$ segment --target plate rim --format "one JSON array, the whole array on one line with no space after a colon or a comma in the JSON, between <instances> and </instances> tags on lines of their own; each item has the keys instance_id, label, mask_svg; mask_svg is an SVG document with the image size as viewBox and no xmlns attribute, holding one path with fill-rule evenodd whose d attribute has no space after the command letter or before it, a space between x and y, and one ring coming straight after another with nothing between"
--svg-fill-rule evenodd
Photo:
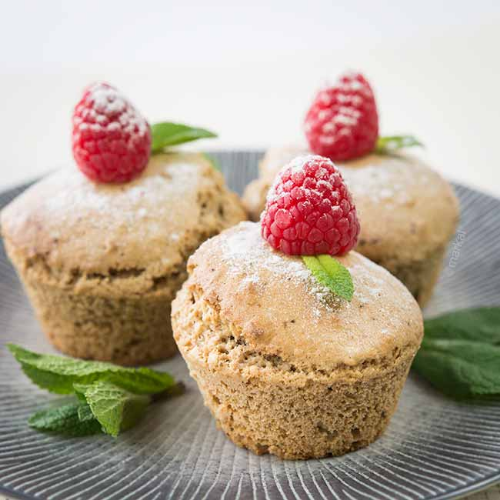
<instances>
[{"instance_id":1,"label":"plate rim","mask_svg":"<svg viewBox=\"0 0 500 500\"><path fill-rule=\"evenodd\" d=\"M434 496L426 497L430 500L448 500L460 498L483 491L497 484L500 484L500 464L497 471L465 486L459 486L445 493ZM43 175L37 176L22 183L0 189L0 197L6 196L11 199L20 194L36 182L51 174L55 170L53 169ZM484 197L500 202L500 197L454 180L448 180L453 187L478 194ZM21 491L12 489L0 483L0 494L7 496L8 499L19 500L35 500L36 497L27 495ZM256 148L240 149L220 149L205 151L209 154L246 153L264 153L265 150ZM0 211L10 202L0 204ZM1 233L0 238L3 241Z\"/></svg>"}]
</instances>

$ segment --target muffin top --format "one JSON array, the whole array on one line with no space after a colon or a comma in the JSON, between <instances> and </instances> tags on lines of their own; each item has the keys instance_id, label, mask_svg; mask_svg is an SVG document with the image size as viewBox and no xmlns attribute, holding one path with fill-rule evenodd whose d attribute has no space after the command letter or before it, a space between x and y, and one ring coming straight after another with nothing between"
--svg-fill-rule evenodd
<instances>
[{"instance_id":1,"label":"muffin top","mask_svg":"<svg viewBox=\"0 0 500 500\"><path fill-rule=\"evenodd\" d=\"M209 159L202 154L190 153L170 153L152 156L144 173L137 179L126 184L97 184L90 181L76 168L63 169L43 179L24 192L3 210L1 216L2 234L11 250L27 259L43 258L44 265L53 271L66 270L98 275L113 272L146 273L151 277L162 276L183 262L202 240L245 218L238 198L226 189L222 175L214 169Z\"/></svg>"},{"instance_id":2,"label":"muffin top","mask_svg":"<svg viewBox=\"0 0 500 500\"><path fill-rule=\"evenodd\" d=\"M415 349L419 345L423 332L422 317L419 307L407 289L387 271L356 252L338 258L352 275L355 291L351 302L340 299L315 279L300 258L287 256L272 249L261 237L259 223L243 222L204 243L188 261L190 277L183 289L201 290L202 298L216 308L235 336L241 336L247 345L264 355L277 356L301 369L330 370L335 367L356 366L364 362L381 361L408 347Z\"/></svg>"},{"instance_id":3,"label":"muffin top","mask_svg":"<svg viewBox=\"0 0 500 500\"><path fill-rule=\"evenodd\" d=\"M357 249L374 261L391 259L420 260L448 242L455 230L458 219L458 203L451 187L439 174L431 169L416 157L402 154L392 155L380 155L373 154L354 160L336 163L340 170L352 194L361 223L361 232ZM307 153L306 148L296 147L269 150L260 166L260 181L253 185L246 194L246 201L250 208L256 207L257 200L271 183L278 171L294 157ZM263 199L257 210L263 209Z\"/></svg>"}]
</instances>

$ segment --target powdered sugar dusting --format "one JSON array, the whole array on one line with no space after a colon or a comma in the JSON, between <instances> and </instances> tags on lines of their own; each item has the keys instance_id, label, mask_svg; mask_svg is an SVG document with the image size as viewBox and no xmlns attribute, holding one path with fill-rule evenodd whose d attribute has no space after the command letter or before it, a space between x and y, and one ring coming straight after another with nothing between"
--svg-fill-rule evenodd
<instances>
[{"instance_id":1,"label":"powdered sugar dusting","mask_svg":"<svg viewBox=\"0 0 500 500\"><path fill-rule=\"evenodd\" d=\"M198 256L199 278L210 283L210 297L214 291L221 305L221 311L239 326L250 344L270 354L276 353L285 360L330 369L340 363L352 366L366 359L378 359L393 352L393 347L406 345L409 337L416 338L419 333L419 308L405 287L386 271L359 254L352 252L343 257L338 257L339 261L349 269L354 283L354 295L351 302L339 298L315 279L300 257L290 257L274 250L261 237L259 223L244 222L213 239ZM206 272L207 266L217 266L221 272Z\"/></svg>"},{"instance_id":2,"label":"powdered sugar dusting","mask_svg":"<svg viewBox=\"0 0 500 500\"><path fill-rule=\"evenodd\" d=\"M121 96L117 95L116 91L109 87L99 86L95 86L95 90L91 90L91 94L94 104L95 109L99 112L107 114L114 113L118 114L124 111L126 107L126 102Z\"/></svg>"},{"instance_id":3,"label":"powdered sugar dusting","mask_svg":"<svg viewBox=\"0 0 500 500\"><path fill-rule=\"evenodd\" d=\"M315 155L310 154L306 154L304 155L300 155L293 158L284 168L290 168L292 174L296 173L301 172L304 166L304 164L313 159L314 159Z\"/></svg>"},{"instance_id":4,"label":"powdered sugar dusting","mask_svg":"<svg viewBox=\"0 0 500 500\"><path fill-rule=\"evenodd\" d=\"M48 223L46 230L50 228L52 237L59 237L58 232L76 224L86 224L89 228L102 229L106 234L138 224L136 229L151 235L163 233L168 225L172 240L179 239L185 228L194 223L196 212L193 208L196 204L196 184L199 180L199 168L196 163L182 162L167 163L158 158L154 158L145 174L135 181L127 184L117 185L95 184L76 169L62 169L41 182L51 184L51 195L44 200L44 210L47 214ZM183 213L184 220L179 221L178 213Z\"/></svg>"},{"instance_id":5,"label":"powdered sugar dusting","mask_svg":"<svg viewBox=\"0 0 500 500\"><path fill-rule=\"evenodd\" d=\"M291 280L306 285L307 292L317 299L318 306L328 307L324 298L331 296L331 292L328 288L317 282L300 258L289 257L275 250L261 237L259 224L247 222L239 224L240 231L235 231L225 239L222 251L223 259L232 271L240 273L242 269L242 262L244 262L245 277L239 285L244 286L250 283L257 285L261 283L259 271L264 269L276 277L276 281ZM319 314L318 310L315 314Z\"/></svg>"},{"instance_id":6,"label":"powdered sugar dusting","mask_svg":"<svg viewBox=\"0 0 500 500\"><path fill-rule=\"evenodd\" d=\"M432 183L428 174L420 170L417 176L415 170L406 164L403 160L399 159L384 158L383 164L372 164L360 166L338 166L347 185L353 194L354 200L363 198L367 198L376 203L381 202L387 202L397 205L402 205L412 202L411 188L418 185L420 187L426 186L432 187Z\"/></svg>"},{"instance_id":7,"label":"powdered sugar dusting","mask_svg":"<svg viewBox=\"0 0 500 500\"><path fill-rule=\"evenodd\" d=\"M422 164L409 164L409 158L384 156L383 159L373 156L371 161L364 158L358 161L334 163L339 169L355 201L364 199L368 199L376 203L383 202L398 206L404 205L414 201L409 191L421 189L431 190L439 188L439 183L433 182L433 172L418 167ZM305 148L295 147L284 148L271 150L267 153L261 168L263 176L268 179L275 178L276 174L291 163L298 169L305 159L311 156Z\"/></svg>"},{"instance_id":8,"label":"powdered sugar dusting","mask_svg":"<svg viewBox=\"0 0 500 500\"><path fill-rule=\"evenodd\" d=\"M238 227L239 230L231 232L225 239L221 249L222 259L229 269L230 273L241 274L243 270L245 275L238 285L243 288L251 284L258 286L262 284L261 280L262 270L266 270L266 281L269 276L276 278L276 283L286 281L292 281L298 284L303 284L308 294L314 298L313 316L320 317L323 311L333 312L334 308L339 302L333 295L330 289L318 282L299 257L290 257L273 249L261 236L259 223L242 222ZM379 276L386 273L389 278L389 273L367 259L360 257L364 262L347 265L351 273L354 284L354 301L366 304L381 297L383 288L387 281ZM351 303L342 300L343 307L347 308L351 307Z\"/></svg>"},{"instance_id":9,"label":"powdered sugar dusting","mask_svg":"<svg viewBox=\"0 0 500 500\"><path fill-rule=\"evenodd\" d=\"M356 264L350 268L351 272L355 273L358 280L363 282L364 298L366 302L366 295L374 297L380 296L382 292L382 286L380 286L384 284L384 281L378 278L367 272L367 267L363 265Z\"/></svg>"},{"instance_id":10,"label":"powdered sugar dusting","mask_svg":"<svg viewBox=\"0 0 500 500\"><path fill-rule=\"evenodd\" d=\"M74 118L75 126L79 127L81 132L89 128L94 132L98 132L103 129L107 129L108 132L116 131L120 127L130 134L134 133L142 136L148 132L148 125L145 119L134 106L113 87L103 83L96 83L89 88L84 96L84 100L88 101L91 105L86 111L87 115L86 120L92 124L82 123L81 119L78 115ZM110 121L110 119L119 121Z\"/></svg>"},{"instance_id":11,"label":"powdered sugar dusting","mask_svg":"<svg viewBox=\"0 0 500 500\"><path fill-rule=\"evenodd\" d=\"M330 192L335 189L332 183L332 178L340 177L339 173L335 169L333 163L329 160L320 156L311 154L295 156L292 160L282 167L280 174L287 172L293 178L297 175L304 175L304 166L309 163L314 162L330 162L334 169L334 172L329 172L326 168L322 167L318 168L315 175L316 179L316 188L304 188L305 198L309 197L311 192L315 192L318 196L323 197L325 192ZM277 175L272 185L267 194L267 198L268 202L272 202L279 197L287 194L286 190L284 191L282 186L283 180L281 175Z\"/></svg>"}]
</instances>

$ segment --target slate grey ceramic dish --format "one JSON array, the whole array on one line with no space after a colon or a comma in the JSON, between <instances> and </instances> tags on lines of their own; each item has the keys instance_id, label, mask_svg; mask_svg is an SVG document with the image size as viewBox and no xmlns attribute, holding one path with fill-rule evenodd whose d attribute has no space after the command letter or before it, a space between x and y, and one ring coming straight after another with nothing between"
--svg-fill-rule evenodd
<instances>
[{"instance_id":1,"label":"slate grey ceramic dish","mask_svg":"<svg viewBox=\"0 0 500 500\"><path fill-rule=\"evenodd\" d=\"M300 462L284 462L270 456L259 457L236 447L217 430L180 356L156 366L170 371L187 384L188 390L183 396L154 406L142 423L116 440L106 436L83 438L64 438L36 433L26 425L27 416L47 403L48 396L30 384L2 345L10 340L35 350L50 352L51 348L44 339L18 281L2 250L0 257L0 424L0 491L14 498L33 499L118 499L149 500L170 498L197 499L241 498L292 499L437 499L452 498L473 492L500 480L500 404L470 406L445 399L414 373L409 377L398 409L385 435L370 447L342 457ZM461 201L462 221L454 243L455 254L449 254L442 277L433 299L425 312L429 316L464 307L500 304L500 201L460 185L455 188ZM217 154L230 186L240 192L248 181L254 178L260 153L237 151ZM4 205L26 186L0 194L0 206Z\"/></svg>"}]
</instances>

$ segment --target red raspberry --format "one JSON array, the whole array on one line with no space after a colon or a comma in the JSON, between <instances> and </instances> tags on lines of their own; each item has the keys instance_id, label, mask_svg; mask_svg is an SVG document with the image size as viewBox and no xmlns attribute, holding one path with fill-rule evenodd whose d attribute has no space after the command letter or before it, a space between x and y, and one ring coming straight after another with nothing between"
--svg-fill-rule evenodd
<instances>
[{"instance_id":1,"label":"red raspberry","mask_svg":"<svg viewBox=\"0 0 500 500\"><path fill-rule=\"evenodd\" d=\"M265 209L261 219L261 233L271 246L289 255L316 255L323 254L338 255L345 254L356 245L360 229L355 207L350 194L339 171L330 159L319 156L309 155L297 157L281 170L269 192Z\"/></svg>"},{"instance_id":2,"label":"red raspberry","mask_svg":"<svg viewBox=\"0 0 500 500\"><path fill-rule=\"evenodd\" d=\"M150 155L151 141L151 131L148 123L129 101L119 93L117 89L106 83L96 83L85 89L83 96L75 108L73 116L72 147L75 160L80 170L93 181L107 183L121 183L130 181L139 175L145 169Z\"/></svg>"},{"instance_id":3,"label":"red raspberry","mask_svg":"<svg viewBox=\"0 0 500 500\"><path fill-rule=\"evenodd\" d=\"M305 132L311 151L317 154L328 157L334 161L347 160L362 156L374 150L378 136L378 114L374 94L368 81L359 73L347 73L342 76L334 86L320 90L305 118Z\"/></svg>"}]
</instances>

